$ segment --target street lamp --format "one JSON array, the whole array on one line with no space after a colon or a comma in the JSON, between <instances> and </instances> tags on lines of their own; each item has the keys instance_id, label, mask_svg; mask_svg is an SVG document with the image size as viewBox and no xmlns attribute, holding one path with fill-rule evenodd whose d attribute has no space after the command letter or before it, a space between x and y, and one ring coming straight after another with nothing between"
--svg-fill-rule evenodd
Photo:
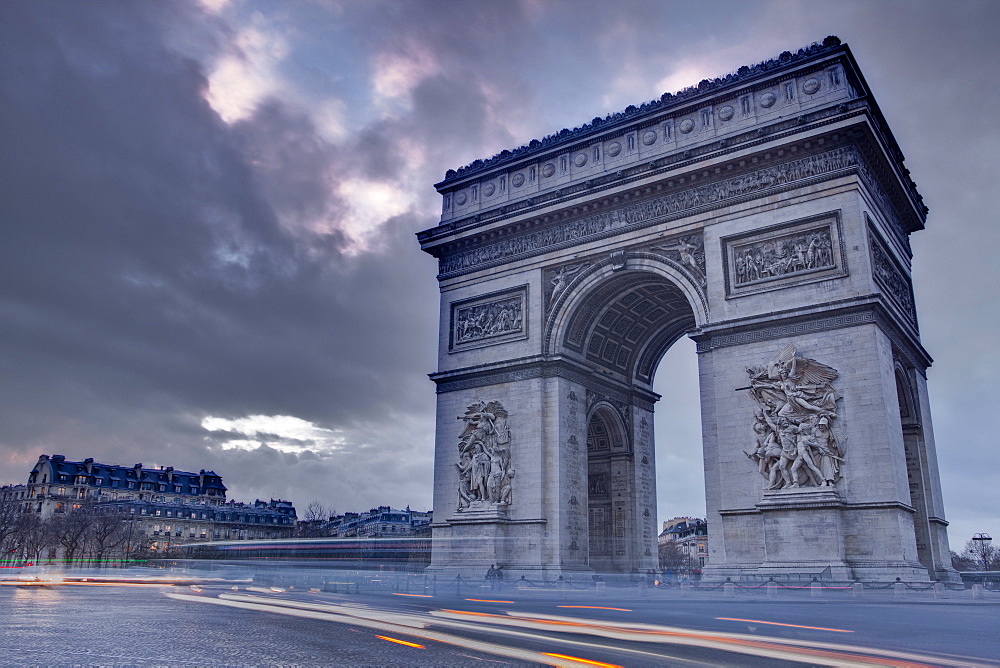
<instances>
[{"instance_id":1,"label":"street lamp","mask_svg":"<svg viewBox=\"0 0 1000 668\"><path fill-rule=\"evenodd\" d=\"M991 545L992 537L986 533L975 533L972 538L975 546L975 554L983 561L983 570L989 570L989 563L991 554Z\"/></svg>"}]
</instances>

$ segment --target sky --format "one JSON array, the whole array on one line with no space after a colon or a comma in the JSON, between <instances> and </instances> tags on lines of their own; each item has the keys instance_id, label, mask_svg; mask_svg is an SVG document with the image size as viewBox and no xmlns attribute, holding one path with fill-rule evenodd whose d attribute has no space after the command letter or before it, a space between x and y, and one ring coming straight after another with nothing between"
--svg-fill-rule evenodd
<instances>
[{"instance_id":1,"label":"sky","mask_svg":"<svg viewBox=\"0 0 1000 668\"><path fill-rule=\"evenodd\" d=\"M287 498L303 509L313 500L342 512L382 505L426 509L431 501L435 393L426 375L436 369L438 302L435 260L419 250L414 233L436 225L441 200L432 187L450 169L775 56L835 34L851 46L930 209L926 230L912 235L915 289L923 344L936 361L928 374L942 485L953 550L978 531L1000 536L1000 444L987 416L997 409L1000 215L994 200L1000 140L996 2L672 2L553 0L288 2L228 0L134 2L11 0L0 5L0 484L24 481L40 453L222 473L232 499ZM657 457L660 519L705 513L694 346L684 339L671 350L658 370Z\"/></svg>"}]
</instances>

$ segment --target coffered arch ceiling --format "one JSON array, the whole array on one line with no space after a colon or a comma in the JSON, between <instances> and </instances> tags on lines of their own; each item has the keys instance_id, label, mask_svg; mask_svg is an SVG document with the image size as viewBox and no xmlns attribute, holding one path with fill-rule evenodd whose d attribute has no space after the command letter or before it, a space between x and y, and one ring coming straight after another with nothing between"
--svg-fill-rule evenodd
<instances>
[{"instance_id":1,"label":"coffered arch ceiling","mask_svg":"<svg viewBox=\"0 0 1000 668\"><path fill-rule=\"evenodd\" d=\"M567 351L581 357L599 370L622 375L628 379L650 384L657 364L669 347L687 332L696 328L695 315L684 293L674 284L661 276L647 272L625 272L610 278L592 290L575 309L569 319L562 342Z\"/></svg>"}]
</instances>

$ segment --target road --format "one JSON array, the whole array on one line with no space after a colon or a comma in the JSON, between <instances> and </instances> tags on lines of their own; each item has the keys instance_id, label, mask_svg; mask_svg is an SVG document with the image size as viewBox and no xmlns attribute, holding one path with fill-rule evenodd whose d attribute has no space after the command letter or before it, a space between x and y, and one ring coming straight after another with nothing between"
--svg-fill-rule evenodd
<instances>
[{"instance_id":1,"label":"road","mask_svg":"<svg viewBox=\"0 0 1000 668\"><path fill-rule=\"evenodd\" d=\"M858 602L841 593L816 599L794 592L772 599L654 591L642 597L629 590L608 591L604 596L571 591L465 590L424 594L389 590L354 594L217 582L198 585L76 581L0 585L0 661L3 665L200 666L367 666L616 665L625 666L760 665L996 665L1000 659L1000 600L897 601L885 596Z\"/></svg>"}]
</instances>

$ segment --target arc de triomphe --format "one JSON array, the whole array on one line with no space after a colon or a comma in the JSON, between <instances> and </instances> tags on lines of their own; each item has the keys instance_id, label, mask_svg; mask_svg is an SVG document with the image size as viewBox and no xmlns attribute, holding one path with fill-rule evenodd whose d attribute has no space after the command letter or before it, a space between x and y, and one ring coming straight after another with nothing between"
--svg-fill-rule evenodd
<instances>
[{"instance_id":1,"label":"arc de triomphe","mask_svg":"<svg viewBox=\"0 0 1000 668\"><path fill-rule=\"evenodd\" d=\"M422 249L438 258L441 305L435 471L432 569L480 572L497 562L512 576L540 577L657 568L652 375L666 350L685 334L697 343L710 554L704 577L713 581L820 572L835 580L953 579L924 372L932 361L921 346L911 284L909 235L923 227L927 211L904 165L902 155L848 47L831 39L604 118L450 172L436 187L444 198L440 225L418 234Z\"/></svg>"}]
</instances>

